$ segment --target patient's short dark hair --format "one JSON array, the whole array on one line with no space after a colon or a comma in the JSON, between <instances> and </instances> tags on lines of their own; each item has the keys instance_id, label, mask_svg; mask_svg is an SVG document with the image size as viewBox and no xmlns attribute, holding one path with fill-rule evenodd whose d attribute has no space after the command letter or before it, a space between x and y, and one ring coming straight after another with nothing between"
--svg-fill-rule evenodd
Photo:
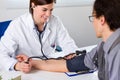
<instances>
[{"instance_id":1,"label":"patient's short dark hair","mask_svg":"<svg viewBox=\"0 0 120 80\"><path fill-rule=\"evenodd\" d=\"M95 2L93 8L93 12L95 12L96 16L96 18L99 18L100 16L104 16L107 23L110 27L110 29L114 31L115 30L118 28L120 28L120 0L95 0Z\"/></svg>"}]
</instances>

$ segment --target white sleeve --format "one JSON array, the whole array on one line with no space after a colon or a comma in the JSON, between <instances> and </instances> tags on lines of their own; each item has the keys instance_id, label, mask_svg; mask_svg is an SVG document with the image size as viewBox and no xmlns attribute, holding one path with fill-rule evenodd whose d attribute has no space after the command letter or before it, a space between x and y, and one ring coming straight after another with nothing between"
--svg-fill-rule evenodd
<instances>
[{"instance_id":1,"label":"white sleeve","mask_svg":"<svg viewBox=\"0 0 120 80\"><path fill-rule=\"evenodd\" d=\"M5 70L9 70L13 68L11 67L17 62L15 58L15 52L18 46L17 47L17 43L14 37L15 36L15 32L12 26L13 26L11 23L9 27L8 25L7 31L6 29L5 33L3 37L1 37L0 46L0 57L1 61L0 59L0 64Z\"/></svg>"},{"instance_id":2,"label":"white sleeve","mask_svg":"<svg viewBox=\"0 0 120 80\"><path fill-rule=\"evenodd\" d=\"M59 45L62 49L64 55L69 55L67 54L71 53L75 52L78 48L75 43L74 41L70 36L67 30L62 23L60 19L59 21L59 17L58 19L57 26L58 24L57 28L58 26L57 30L58 34L57 32L57 45Z\"/></svg>"}]
</instances>

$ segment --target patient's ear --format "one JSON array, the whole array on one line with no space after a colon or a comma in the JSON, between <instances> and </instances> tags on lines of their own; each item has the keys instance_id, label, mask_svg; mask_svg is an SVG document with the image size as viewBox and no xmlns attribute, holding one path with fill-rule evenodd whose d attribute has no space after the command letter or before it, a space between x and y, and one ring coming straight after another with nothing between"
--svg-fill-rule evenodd
<instances>
[{"instance_id":1,"label":"patient's ear","mask_svg":"<svg viewBox=\"0 0 120 80\"><path fill-rule=\"evenodd\" d=\"M104 25L106 21L105 22L105 18L106 17L102 16L100 18L101 25Z\"/></svg>"}]
</instances>

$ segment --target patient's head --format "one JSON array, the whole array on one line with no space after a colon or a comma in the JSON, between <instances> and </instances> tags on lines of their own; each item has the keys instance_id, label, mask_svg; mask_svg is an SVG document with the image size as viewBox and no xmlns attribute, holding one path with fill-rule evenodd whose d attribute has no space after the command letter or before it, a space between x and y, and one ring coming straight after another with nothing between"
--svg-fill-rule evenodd
<instances>
[{"instance_id":1,"label":"patient's head","mask_svg":"<svg viewBox=\"0 0 120 80\"><path fill-rule=\"evenodd\" d=\"M105 21L106 21L110 28L110 30L114 31L115 30L118 28L120 28L120 0L95 0L95 2L93 8L93 15L94 13L96 18L101 18L99 17L104 16L105 17Z\"/></svg>"}]
</instances>

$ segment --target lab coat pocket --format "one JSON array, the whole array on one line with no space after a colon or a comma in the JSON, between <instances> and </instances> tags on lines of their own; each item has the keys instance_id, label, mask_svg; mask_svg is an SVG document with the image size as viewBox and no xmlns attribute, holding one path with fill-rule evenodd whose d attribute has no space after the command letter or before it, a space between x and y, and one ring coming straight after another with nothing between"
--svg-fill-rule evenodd
<instances>
[{"instance_id":1,"label":"lab coat pocket","mask_svg":"<svg viewBox=\"0 0 120 80\"><path fill-rule=\"evenodd\" d=\"M43 46L44 52L47 56L48 55L52 53L55 53L55 45L53 44L51 44L47 41Z\"/></svg>"}]
</instances>

